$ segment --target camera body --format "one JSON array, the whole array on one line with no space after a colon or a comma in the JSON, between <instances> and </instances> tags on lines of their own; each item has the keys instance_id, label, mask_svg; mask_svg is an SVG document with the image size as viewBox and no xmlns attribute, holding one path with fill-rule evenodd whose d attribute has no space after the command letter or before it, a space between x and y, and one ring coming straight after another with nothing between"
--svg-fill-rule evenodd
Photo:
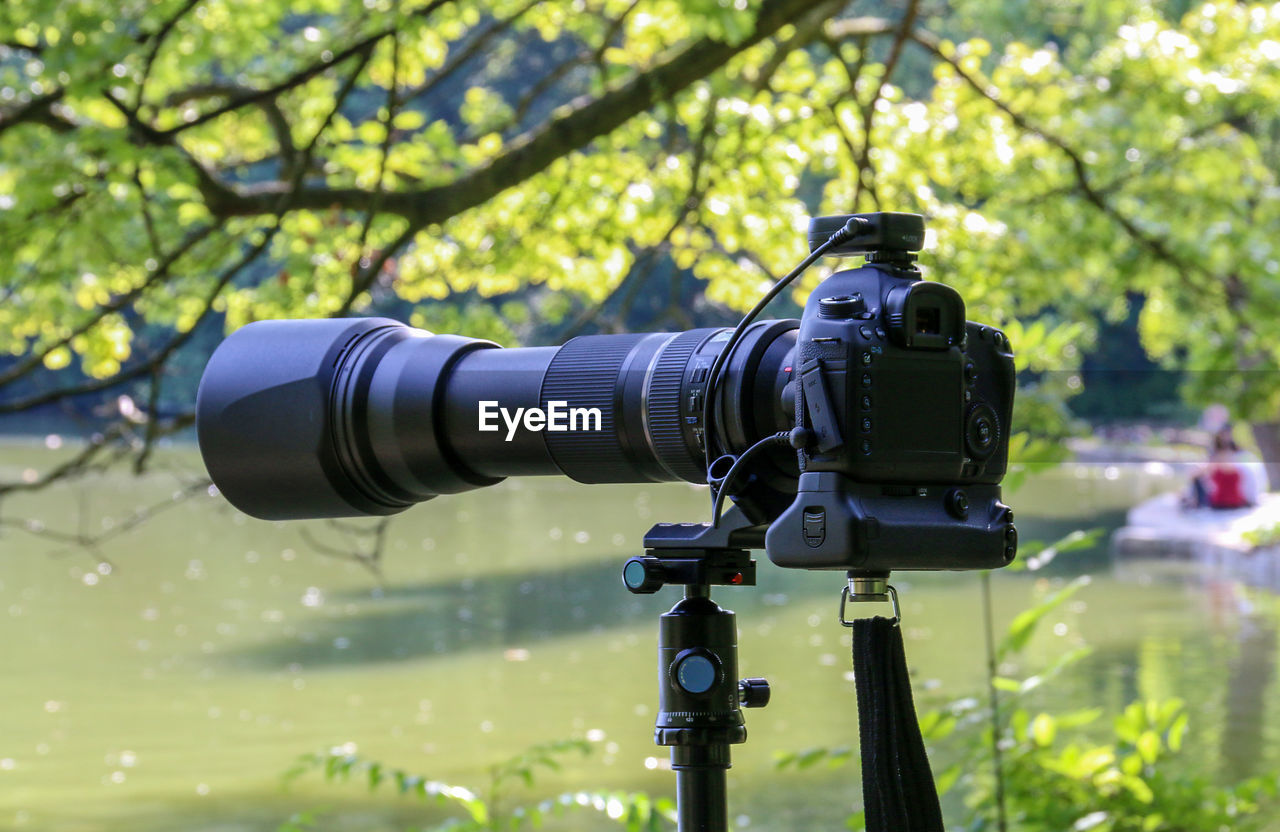
<instances>
[{"instance_id":1,"label":"camera body","mask_svg":"<svg viewBox=\"0 0 1280 832\"><path fill-rule=\"evenodd\" d=\"M800 475L794 502L770 525L765 543L770 558L781 566L875 573L889 570L994 568L1007 565L1017 551L1011 511L1000 500L999 483L1006 470L1015 373L1010 343L998 329L966 321L963 299L949 286L921 280L910 253L924 236L919 216L889 215L898 224L898 237L882 235L869 245L867 265L831 275L810 295L799 328L793 367L795 423L806 440L798 451ZM837 217L815 219L814 224L846 220Z\"/></svg>"}]
</instances>

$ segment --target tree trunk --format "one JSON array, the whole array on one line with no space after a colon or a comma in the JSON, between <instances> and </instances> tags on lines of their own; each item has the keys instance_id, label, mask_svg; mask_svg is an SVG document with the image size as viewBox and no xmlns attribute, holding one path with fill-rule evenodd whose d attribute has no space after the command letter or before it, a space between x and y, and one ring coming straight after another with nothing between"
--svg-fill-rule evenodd
<instances>
[{"instance_id":1,"label":"tree trunk","mask_svg":"<svg viewBox=\"0 0 1280 832\"><path fill-rule=\"evenodd\" d=\"M1253 422L1250 426L1262 460L1264 462L1271 490L1280 490L1280 422Z\"/></svg>"}]
</instances>

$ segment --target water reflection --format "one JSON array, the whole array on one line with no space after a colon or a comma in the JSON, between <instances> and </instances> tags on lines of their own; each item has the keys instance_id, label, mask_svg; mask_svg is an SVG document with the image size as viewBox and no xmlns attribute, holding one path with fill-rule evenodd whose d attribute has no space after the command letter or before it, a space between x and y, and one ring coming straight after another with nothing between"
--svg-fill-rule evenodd
<instances>
[{"instance_id":1,"label":"water reflection","mask_svg":"<svg viewBox=\"0 0 1280 832\"><path fill-rule=\"evenodd\" d=\"M1277 619L1274 598L1202 564L1154 559L1128 559L1118 564L1115 573L1123 582L1149 589L1167 585L1182 588L1182 613L1171 618L1165 611L1160 627L1142 619L1152 612L1139 606L1141 596L1136 596L1130 626L1145 634L1139 641L1117 641L1095 650L1079 679L1089 688L1081 694L1091 702L1115 712L1130 701L1186 699L1193 719L1192 741L1202 746L1203 762L1217 755L1217 767L1202 762L1201 771L1209 775L1215 767L1218 781L1231 784L1265 771L1275 755L1268 752L1273 739L1268 695L1276 677Z\"/></svg>"},{"instance_id":2,"label":"water reflection","mask_svg":"<svg viewBox=\"0 0 1280 832\"><path fill-rule=\"evenodd\" d=\"M619 574L626 555L600 554L560 570L545 568L546 553L537 551L529 569L466 575L455 580L423 579L380 587L349 589L309 586L301 595L301 605L318 614L260 634L256 643L241 643L220 651L222 660L237 668L259 670L343 668L423 659L494 647L527 650L538 643L572 634L601 632L640 621L653 621L679 597L670 588L655 596L635 596L624 590ZM714 595L719 604L746 614L741 623L749 623L751 611L824 596L837 597L843 578L839 573L779 569L757 552L759 586L752 588L720 588ZM1078 519L1023 517L1019 522L1026 540L1053 541L1081 527ZM1101 545L1051 565L1048 574L1075 574L1107 568L1107 552ZM433 543L435 560L461 559L464 551L481 552L493 549L493 541L480 546L480 532L471 528L449 541L463 550L454 554ZM392 548L415 549L412 527L396 528ZM529 518L506 529L513 536L538 521ZM525 504L520 498L529 494L504 495L504 503ZM284 616L275 610L263 612L263 621L280 619ZM896 579L900 586L918 578L904 572ZM928 576L951 582L955 576Z\"/></svg>"},{"instance_id":3,"label":"water reflection","mask_svg":"<svg viewBox=\"0 0 1280 832\"><path fill-rule=\"evenodd\" d=\"M1225 718L1221 741L1221 755L1224 777L1231 783L1253 775L1264 767L1267 718L1267 693L1275 676L1275 655L1277 640L1276 622L1273 615L1265 614L1240 593L1237 585L1232 584L1221 591L1240 613L1235 639L1237 649L1228 664L1225 697Z\"/></svg>"},{"instance_id":4,"label":"water reflection","mask_svg":"<svg viewBox=\"0 0 1280 832\"><path fill-rule=\"evenodd\" d=\"M295 633L225 652L223 658L239 668L269 670L295 667L314 669L413 660L496 646L518 651L567 634L597 633L638 621L653 621L679 598L672 589L653 595L634 595L626 591L620 579L621 562L608 559L569 568L467 578L452 584L427 582L366 590L344 590L321 595L314 587L308 589L309 606L329 609L334 614L310 621ZM841 582L828 576L774 569L765 562L760 568L772 570L760 588L723 588L715 594L716 601L741 613L825 594L836 595Z\"/></svg>"},{"instance_id":5,"label":"water reflection","mask_svg":"<svg viewBox=\"0 0 1280 832\"><path fill-rule=\"evenodd\" d=\"M31 829L274 829L290 812L314 804L351 802L326 828L346 831L422 826L417 805L365 794L358 784L280 795L277 778L295 754L328 744L359 740L362 753L468 784L494 760L546 739L599 727L621 745L617 767L595 765L569 786L665 790L670 777L645 778L644 758L658 756L650 742L656 617L676 600L675 589L653 596L632 596L620 585L620 567L648 523L691 516L691 490L568 486L549 481L454 497L396 519L386 550L388 586L382 590L358 567L317 557L289 526L246 522L202 500L175 510L109 553L119 568L90 586L84 565L51 560L39 546L20 543L14 557L0 559L0 613L5 612L7 686L0 686L0 758L13 760L13 770L0 770L0 828L22 816ZM1147 696L1180 696L1194 713L1186 759L1212 774L1257 773L1275 742L1272 687L1277 639L1272 606L1246 611L1227 598L1216 616L1202 576L1112 578L1104 551L1065 555L1037 575L1002 573L995 578L997 618L1004 624L1072 572L1089 571L1099 579L1045 623L1028 664L1046 666L1078 637L1097 648L1093 656L1037 691L1029 707L1054 712L1102 706L1101 731L1121 706ZM807 772L785 783L771 765L770 751L851 742L855 736L844 633L833 621L842 576L777 569L760 556L760 587L718 590L716 600L738 612L743 662L775 683L776 704L750 717L754 738L735 758L735 808L751 816L753 829L838 828L855 796L856 772ZM980 614L973 575L901 576L910 656L925 707L981 690ZM1100 475L1096 482L1068 470L1011 495L1025 540L1053 541L1076 529L1116 525L1138 486ZM21 512L53 519L66 507L41 494ZM102 492L128 506L143 502L132 479ZM574 665L578 654L594 663L591 675Z\"/></svg>"}]
</instances>

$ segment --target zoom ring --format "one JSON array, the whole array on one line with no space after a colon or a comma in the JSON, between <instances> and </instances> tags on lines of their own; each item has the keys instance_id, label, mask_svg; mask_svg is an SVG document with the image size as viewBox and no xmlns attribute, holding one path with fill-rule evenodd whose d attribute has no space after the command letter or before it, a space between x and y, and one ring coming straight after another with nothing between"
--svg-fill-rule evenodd
<instances>
[{"instance_id":1,"label":"zoom ring","mask_svg":"<svg viewBox=\"0 0 1280 832\"><path fill-rule=\"evenodd\" d=\"M656 456L671 473L682 480L698 483L705 482L704 462L695 448L691 448L684 432L681 410L683 382L689 361L699 345L715 329L700 329L682 332L670 341L658 356L646 393L646 422L649 441Z\"/></svg>"},{"instance_id":2,"label":"zoom ring","mask_svg":"<svg viewBox=\"0 0 1280 832\"><path fill-rule=\"evenodd\" d=\"M560 348L548 367L541 390L541 404L545 411L549 402L565 402L568 408L597 409L601 415L600 429L596 431L594 422L585 419L588 428L546 433L546 445L553 460L563 473L575 480L585 483L636 482L636 468L626 455L619 436L621 426L617 411L619 375L627 356L647 334L580 336L569 341Z\"/></svg>"}]
</instances>

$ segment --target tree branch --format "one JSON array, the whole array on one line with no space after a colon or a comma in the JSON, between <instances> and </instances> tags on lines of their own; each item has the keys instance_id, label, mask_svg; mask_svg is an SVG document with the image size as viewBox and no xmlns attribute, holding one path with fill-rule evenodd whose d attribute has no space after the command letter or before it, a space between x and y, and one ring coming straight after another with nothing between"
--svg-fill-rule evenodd
<instances>
[{"instance_id":1,"label":"tree branch","mask_svg":"<svg viewBox=\"0 0 1280 832\"><path fill-rule=\"evenodd\" d=\"M281 159L281 179L288 180L295 174L298 151L293 141L291 126L275 98L267 98L257 102L276 137ZM192 86L172 94L165 99L165 105L173 108L189 101L212 97L220 97L230 99L253 94L252 88L230 82L210 82Z\"/></svg>"},{"instance_id":2,"label":"tree branch","mask_svg":"<svg viewBox=\"0 0 1280 832\"><path fill-rule=\"evenodd\" d=\"M876 108L888 85L902 53L905 41L911 35L918 12L919 0L909 0L901 22L895 31L893 41L880 80L868 102L860 106L863 119L861 155L857 162L858 176L856 181L853 202L856 207L864 188L869 193L876 208L880 209L880 200L875 185L875 173L871 158L872 138ZM856 101L857 93L856 85L853 94Z\"/></svg>"},{"instance_id":3,"label":"tree branch","mask_svg":"<svg viewBox=\"0 0 1280 832\"><path fill-rule=\"evenodd\" d=\"M648 247L616 287L600 302L583 310L561 334L561 340L566 340L579 334L594 320L598 317L612 300L621 296L624 307L631 303L643 282L643 278L652 273L659 255L666 251L671 237L690 215L699 210L706 188L702 175L710 146L715 135L716 105L717 99L713 96L707 103L702 125L694 144L694 153L690 168L691 172L689 189L681 203L680 211L657 243Z\"/></svg>"},{"instance_id":4,"label":"tree branch","mask_svg":"<svg viewBox=\"0 0 1280 832\"><path fill-rule=\"evenodd\" d=\"M31 353L23 360L0 373L0 387L4 387L38 368L49 355L91 329L109 315L120 311L133 303L149 290L170 280L172 266L196 245L207 237L219 227L215 225L204 225L187 234L182 243L165 257L142 283L106 304L97 307L92 315L71 330L64 336L46 344ZM0 404L0 412L4 412L5 405Z\"/></svg>"},{"instance_id":5,"label":"tree branch","mask_svg":"<svg viewBox=\"0 0 1280 832\"><path fill-rule=\"evenodd\" d=\"M752 35L734 45L706 37L667 54L652 66L594 99L584 96L561 108L550 121L512 140L503 154L449 183L415 191L389 192L381 199L382 210L404 216L419 227L449 219L538 174L557 159L609 133L656 102L669 99L696 81L714 72L738 54L771 35L790 20L819 6L836 8L834 0L764 0ZM352 188L302 188L297 194L293 207L323 211L335 206L366 211L375 198L371 191ZM232 190L211 209L218 214L244 216L271 213L274 199L282 188L278 182L253 191Z\"/></svg>"},{"instance_id":6,"label":"tree branch","mask_svg":"<svg viewBox=\"0 0 1280 832\"><path fill-rule=\"evenodd\" d=\"M260 241L249 248L237 262L227 267L219 276L206 296L201 310L189 329L175 336L161 349L153 353L144 361L105 378L31 395L16 401L0 402L0 414L27 410L72 396L103 391L159 370L172 354L188 340L212 311L216 299L232 280L267 250L280 229L282 216L292 207L291 202L299 187L302 176L321 137L334 116L355 87L357 81L371 57L371 53L365 53L339 92L328 114L302 153L302 162L291 184L294 189L275 196L275 223L264 232ZM137 114L108 92L106 97L144 134L152 129L139 121ZM22 363L30 365L34 357Z\"/></svg>"},{"instance_id":7,"label":"tree branch","mask_svg":"<svg viewBox=\"0 0 1280 832\"><path fill-rule=\"evenodd\" d=\"M364 252L369 233L379 210L393 134L393 124L401 102L398 89L400 58L399 37L392 38L392 71L385 104L386 114L384 124L384 133L380 151L379 166L374 188L375 200L365 215L356 246L356 261L352 268L352 284L346 298L331 317L341 317L347 314L360 294L369 289L390 257L412 239L412 234L402 234L392 245L387 247L374 258L367 257Z\"/></svg>"},{"instance_id":8,"label":"tree branch","mask_svg":"<svg viewBox=\"0 0 1280 832\"><path fill-rule=\"evenodd\" d=\"M842 53L839 44L825 31L822 37L823 43L840 63L847 77L850 100L856 103L858 83L866 63L867 41L868 35L864 34L859 37L859 52L857 62L851 66ZM837 108L833 107L826 110L827 116L833 125L848 153L856 175L854 199L850 208L858 211L858 196L862 189L864 176L868 173L862 166L863 153L859 150L849 132L841 120ZM873 203L878 210L878 195L874 188L869 188Z\"/></svg>"},{"instance_id":9,"label":"tree branch","mask_svg":"<svg viewBox=\"0 0 1280 832\"><path fill-rule=\"evenodd\" d=\"M310 547L320 555L337 559L354 561L370 571L377 578L382 579L381 563L385 549L386 537L392 517L379 518L371 529L355 527L332 520L327 521L326 525L353 541L348 550L322 542L313 533L310 526L300 526L300 534ZM369 544L361 545L361 538L367 539Z\"/></svg>"},{"instance_id":10,"label":"tree branch","mask_svg":"<svg viewBox=\"0 0 1280 832\"><path fill-rule=\"evenodd\" d=\"M59 465L43 476L27 481L0 483L0 497L16 492L40 490L59 480L81 473L110 465L113 460L95 465L95 460L106 450L127 433L125 424L114 424L92 438L75 456Z\"/></svg>"},{"instance_id":11,"label":"tree branch","mask_svg":"<svg viewBox=\"0 0 1280 832\"><path fill-rule=\"evenodd\" d=\"M207 479L199 479L186 485L165 500L140 508L119 522L113 523L109 529L97 535L90 535L82 529L76 532L64 532L47 528L42 522L31 520L0 519L0 526L22 531L35 536L86 550L101 562L111 563L97 550L101 545L112 539L128 533L162 513L183 503L195 496L207 493L212 483Z\"/></svg>"},{"instance_id":12,"label":"tree branch","mask_svg":"<svg viewBox=\"0 0 1280 832\"><path fill-rule=\"evenodd\" d=\"M794 24L794 31L790 37L776 45L774 52L760 67L752 84L754 90L758 92L768 87L773 77L791 52L807 45L821 34L823 25L833 11L825 6L812 9Z\"/></svg>"},{"instance_id":13,"label":"tree branch","mask_svg":"<svg viewBox=\"0 0 1280 832\"><path fill-rule=\"evenodd\" d=\"M968 86L1003 113L1020 129L1038 137L1067 157L1079 190L1085 200L1122 228L1129 237L1153 255L1156 259L1169 265L1191 289L1188 276L1195 272L1214 284L1219 278L1196 260L1188 261L1176 255L1166 241L1139 228L1134 220L1112 205L1092 183L1082 154L1060 137L1033 123L1020 113L1012 109L986 84L964 69L957 59L944 53L937 38L932 34L916 29L911 35L911 40L951 67Z\"/></svg>"},{"instance_id":14,"label":"tree branch","mask_svg":"<svg viewBox=\"0 0 1280 832\"><path fill-rule=\"evenodd\" d=\"M396 33L397 27L386 28L367 36L326 58L322 55L320 60L311 64L272 86L247 92L230 100L225 104L188 122L163 131L162 135L170 138L183 131L200 125L248 105L259 105L267 99L275 99L285 92L302 85L330 69L357 55L370 55L378 42ZM414 12L412 17L425 18L453 0L434 0L426 6Z\"/></svg>"},{"instance_id":15,"label":"tree branch","mask_svg":"<svg viewBox=\"0 0 1280 832\"><path fill-rule=\"evenodd\" d=\"M394 33L395 29L387 29L364 38L326 60L322 59L272 86L235 96L226 103L185 123L163 131L158 131L161 138L170 139L184 131L208 122L249 105L261 105L263 101L276 98L285 92L302 85L332 68L355 56L369 56L378 42Z\"/></svg>"},{"instance_id":16,"label":"tree branch","mask_svg":"<svg viewBox=\"0 0 1280 832\"><path fill-rule=\"evenodd\" d=\"M449 78L465 64L484 50L494 38L504 33L518 20L529 11L538 5L540 0L530 0L506 18L494 21L471 38L463 48L449 58L432 77L424 81L421 85L406 92L403 97L403 103L408 103L428 94L440 84Z\"/></svg>"},{"instance_id":17,"label":"tree branch","mask_svg":"<svg viewBox=\"0 0 1280 832\"><path fill-rule=\"evenodd\" d=\"M76 123L55 111L55 106L60 103L66 92L60 88L53 91L33 98L28 102L0 111L0 135L7 130L25 123L40 123L62 134L76 129Z\"/></svg>"},{"instance_id":18,"label":"tree branch","mask_svg":"<svg viewBox=\"0 0 1280 832\"><path fill-rule=\"evenodd\" d=\"M0 414L18 412L48 404L72 396L103 391L154 372L180 347L188 341L212 310L215 300L232 280L266 251L280 227L278 223L263 234L263 239L251 248L235 263L227 267L218 277L205 298L202 309L189 329L173 337L159 350L148 356L145 360L105 378L34 394L18 400L0 403Z\"/></svg>"},{"instance_id":19,"label":"tree branch","mask_svg":"<svg viewBox=\"0 0 1280 832\"><path fill-rule=\"evenodd\" d=\"M182 6L162 24L160 28L151 36L149 49L144 59L143 71L136 90L135 109L140 108L144 102L145 88L150 77L154 63L166 39L180 20L203 0L187 0Z\"/></svg>"},{"instance_id":20,"label":"tree branch","mask_svg":"<svg viewBox=\"0 0 1280 832\"><path fill-rule=\"evenodd\" d=\"M523 92L516 106L510 126L517 126L523 122L532 104L573 69L591 63L599 63L621 29L627 18L639 4L640 0L634 0L619 15L610 21L600 42L594 50L585 47L576 54L561 63L544 75L534 84Z\"/></svg>"}]
</instances>

